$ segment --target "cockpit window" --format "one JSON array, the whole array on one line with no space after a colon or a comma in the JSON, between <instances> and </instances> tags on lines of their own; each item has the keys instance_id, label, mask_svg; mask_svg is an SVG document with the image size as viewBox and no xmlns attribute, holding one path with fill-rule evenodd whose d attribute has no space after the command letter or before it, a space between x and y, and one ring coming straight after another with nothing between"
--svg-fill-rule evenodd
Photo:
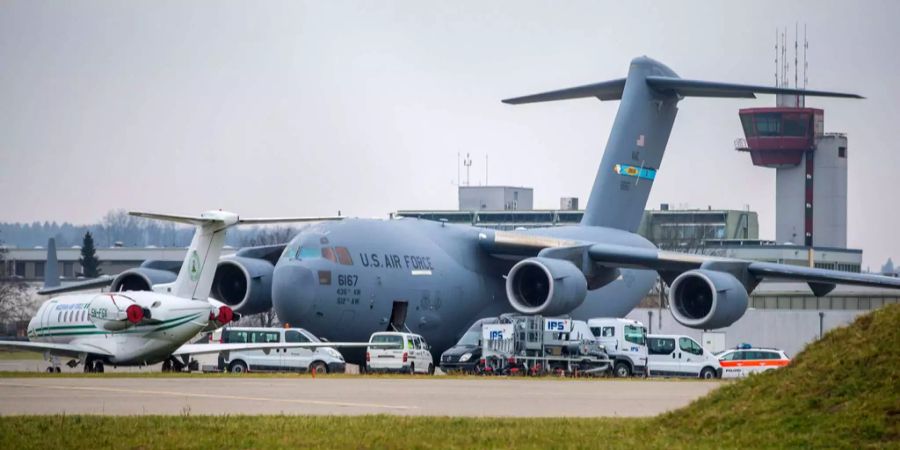
<instances>
[{"instance_id":1,"label":"cockpit window","mask_svg":"<svg viewBox=\"0 0 900 450\"><path fill-rule=\"evenodd\" d=\"M338 262L342 265L354 265L350 253L346 247L335 247L335 252L337 256Z\"/></svg>"},{"instance_id":2,"label":"cockpit window","mask_svg":"<svg viewBox=\"0 0 900 450\"><path fill-rule=\"evenodd\" d=\"M305 246L301 246L297 253L297 259L309 259L316 258L320 257L321 251L317 248Z\"/></svg>"},{"instance_id":3,"label":"cockpit window","mask_svg":"<svg viewBox=\"0 0 900 450\"><path fill-rule=\"evenodd\" d=\"M322 257L328 260L333 262L337 262L333 249L330 247L323 247L321 250Z\"/></svg>"}]
</instances>

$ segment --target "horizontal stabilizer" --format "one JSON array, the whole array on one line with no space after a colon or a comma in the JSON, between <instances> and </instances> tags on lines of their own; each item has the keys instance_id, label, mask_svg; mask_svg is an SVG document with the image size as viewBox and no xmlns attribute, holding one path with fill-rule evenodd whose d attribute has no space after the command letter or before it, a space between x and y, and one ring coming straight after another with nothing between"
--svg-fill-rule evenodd
<instances>
[{"instance_id":1,"label":"horizontal stabilizer","mask_svg":"<svg viewBox=\"0 0 900 450\"><path fill-rule=\"evenodd\" d=\"M682 79L677 77L647 76L646 83L656 91L669 94L676 94L682 97L711 97L742 98L755 98L755 94L775 94L809 96L851 98L864 98L860 95L845 93L774 87L770 86L759 86L705 81Z\"/></svg>"},{"instance_id":2,"label":"horizontal stabilizer","mask_svg":"<svg viewBox=\"0 0 900 450\"><path fill-rule=\"evenodd\" d=\"M502 103L513 104L520 104L572 99L580 98L595 97L601 100L620 100L627 80L623 78L603 82L558 90L542 93L503 100Z\"/></svg>"},{"instance_id":3,"label":"horizontal stabilizer","mask_svg":"<svg viewBox=\"0 0 900 450\"><path fill-rule=\"evenodd\" d=\"M274 218L259 218L239 219L239 224L268 224L277 223L300 222L336 221L345 219L343 216L324 216L320 217L296 217Z\"/></svg>"},{"instance_id":4,"label":"horizontal stabilizer","mask_svg":"<svg viewBox=\"0 0 900 450\"><path fill-rule=\"evenodd\" d=\"M115 277L108 275L102 275L102 276L95 278L77 282L54 287L45 287L36 292L40 295L49 295L81 291L105 288L111 284Z\"/></svg>"},{"instance_id":5,"label":"horizontal stabilizer","mask_svg":"<svg viewBox=\"0 0 900 450\"><path fill-rule=\"evenodd\" d=\"M196 225L212 224L218 222L227 223L228 225L237 224L268 224L292 222L312 222L341 220L345 217L337 216L307 217L256 218L252 218L242 219L231 213L219 211L211 211L197 216L190 216L166 214L141 212L129 212L130 215L140 217L157 220Z\"/></svg>"}]
</instances>

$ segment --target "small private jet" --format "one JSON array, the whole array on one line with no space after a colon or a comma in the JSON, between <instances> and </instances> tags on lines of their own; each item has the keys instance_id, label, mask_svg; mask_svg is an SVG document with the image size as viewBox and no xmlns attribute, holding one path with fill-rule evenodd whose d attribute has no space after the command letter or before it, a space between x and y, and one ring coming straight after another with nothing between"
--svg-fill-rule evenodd
<instances>
[{"instance_id":1,"label":"small private jet","mask_svg":"<svg viewBox=\"0 0 900 450\"><path fill-rule=\"evenodd\" d=\"M85 372L103 372L105 364L117 366L141 366L163 362L163 371L183 369L190 355L246 350L305 347L366 347L368 343L317 342L310 343L185 344L201 332L214 330L232 321L235 315L230 307L209 297L211 287L227 229L237 224L259 224L340 220L340 217L322 217L243 219L236 214L222 211L208 211L197 217L135 212L129 213L135 216L195 225L196 230L180 270L174 282L153 285L151 291L133 291L101 292L61 295L45 301L32 318L27 328L28 341L0 341L0 347L21 350L42 351L49 362L48 372L60 372L60 358L71 358L67 364L73 368L83 363ZM107 278L55 288L46 288L39 293L50 295L93 288L110 283Z\"/></svg>"}]
</instances>

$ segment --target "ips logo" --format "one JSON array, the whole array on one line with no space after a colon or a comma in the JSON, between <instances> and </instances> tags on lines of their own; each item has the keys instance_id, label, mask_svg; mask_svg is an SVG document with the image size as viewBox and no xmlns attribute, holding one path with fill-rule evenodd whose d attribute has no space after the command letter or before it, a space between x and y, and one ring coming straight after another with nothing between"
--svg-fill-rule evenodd
<instances>
[{"instance_id":1,"label":"ips logo","mask_svg":"<svg viewBox=\"0 0 900 450\"><path fill-rule=\"evenodd\" d=\"M502 340L503 338L503 332L500 330L494 330L489 332L489 339L492 340Z\"/></svg>"},{"instance_id":2,"label":"ips logo","mask_svg":"<svg viewBox=\"0 0 900 450\"><path fill-rule=\"evenodd\" d=\"M547 320L547 331L565 331L566 327L565 325L565 321L557 320Z\"/></svg>"}]
</instances>

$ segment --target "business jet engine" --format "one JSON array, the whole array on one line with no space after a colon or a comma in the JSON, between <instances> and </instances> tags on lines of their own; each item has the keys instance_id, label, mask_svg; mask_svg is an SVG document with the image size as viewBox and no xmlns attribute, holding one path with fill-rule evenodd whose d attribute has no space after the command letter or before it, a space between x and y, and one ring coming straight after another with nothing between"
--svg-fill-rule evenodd
<instances>
[{"instance_id":1,"label":"business jet engine","mask_svg":"<svg viewBox=\"0 0 900 450\"><path fill-rule=\"evenodd\" d=\"M149 318L149 310L144 309L131 298L124 295L112 293L106 293L95 296L87 306L89 320L94 323L97 327L110 331L119 331L127 329L142 322L145 317Z\"/></svg>"},{"instance_id":2,"label":"business jet engine","mask_svg":"<svg viewBox=\"0 0 900 450\"><path fill-rule=\"evenodd\" d=\"M748 303L748 292L742 283L732 275L724 272L702 269L686 271L676 278L671 285L669 296L671 313L677 322L689 327L699 329L716 329L726 327L738 320L745 313Z\"/></svg>"},{"instance_id":3,"label":"business jet engine","mask_svg":"<svg viewBox=\"0 0 900 450\"><path fill-rule=\"evenodd\" d=\"M509 272L506 282L506 293L511 306L517 311L524 314L559 315L568 313L583 303L587 292L587 281L581 270L572 263L566 260L541 257L533 257L518 262Z\"/></svg>"},{"instance_id":4,"label":"business jet engine","mask_svg":"<svg viewBox=\"0 0 900 450\"><path fill-rule=\"evenodd\" d=\"M180 267L180 262L176 265L171 262L165 261L149 261L136 268L126 270L117 275L113 280L110 286L110 291L151 291L154 285L174 282L177 277L177 272ZM155 263L166 264L174 267L168 267L164 268L160 267Z\"/></svg>"},{"instance_id":5,"label":"business jet engine","mask_svg":"<svg viewBox=\"0 0 900 450\"><path fill-rule=\"evenodd\" d=\"M267 311L272 307L271 292L272 276L274 269L273 264L263 259L236 256L221 260L217 266L212 285L211 296L229 306L233 311L242 315L249 315Z\"/></svg>"}]
</instances>

